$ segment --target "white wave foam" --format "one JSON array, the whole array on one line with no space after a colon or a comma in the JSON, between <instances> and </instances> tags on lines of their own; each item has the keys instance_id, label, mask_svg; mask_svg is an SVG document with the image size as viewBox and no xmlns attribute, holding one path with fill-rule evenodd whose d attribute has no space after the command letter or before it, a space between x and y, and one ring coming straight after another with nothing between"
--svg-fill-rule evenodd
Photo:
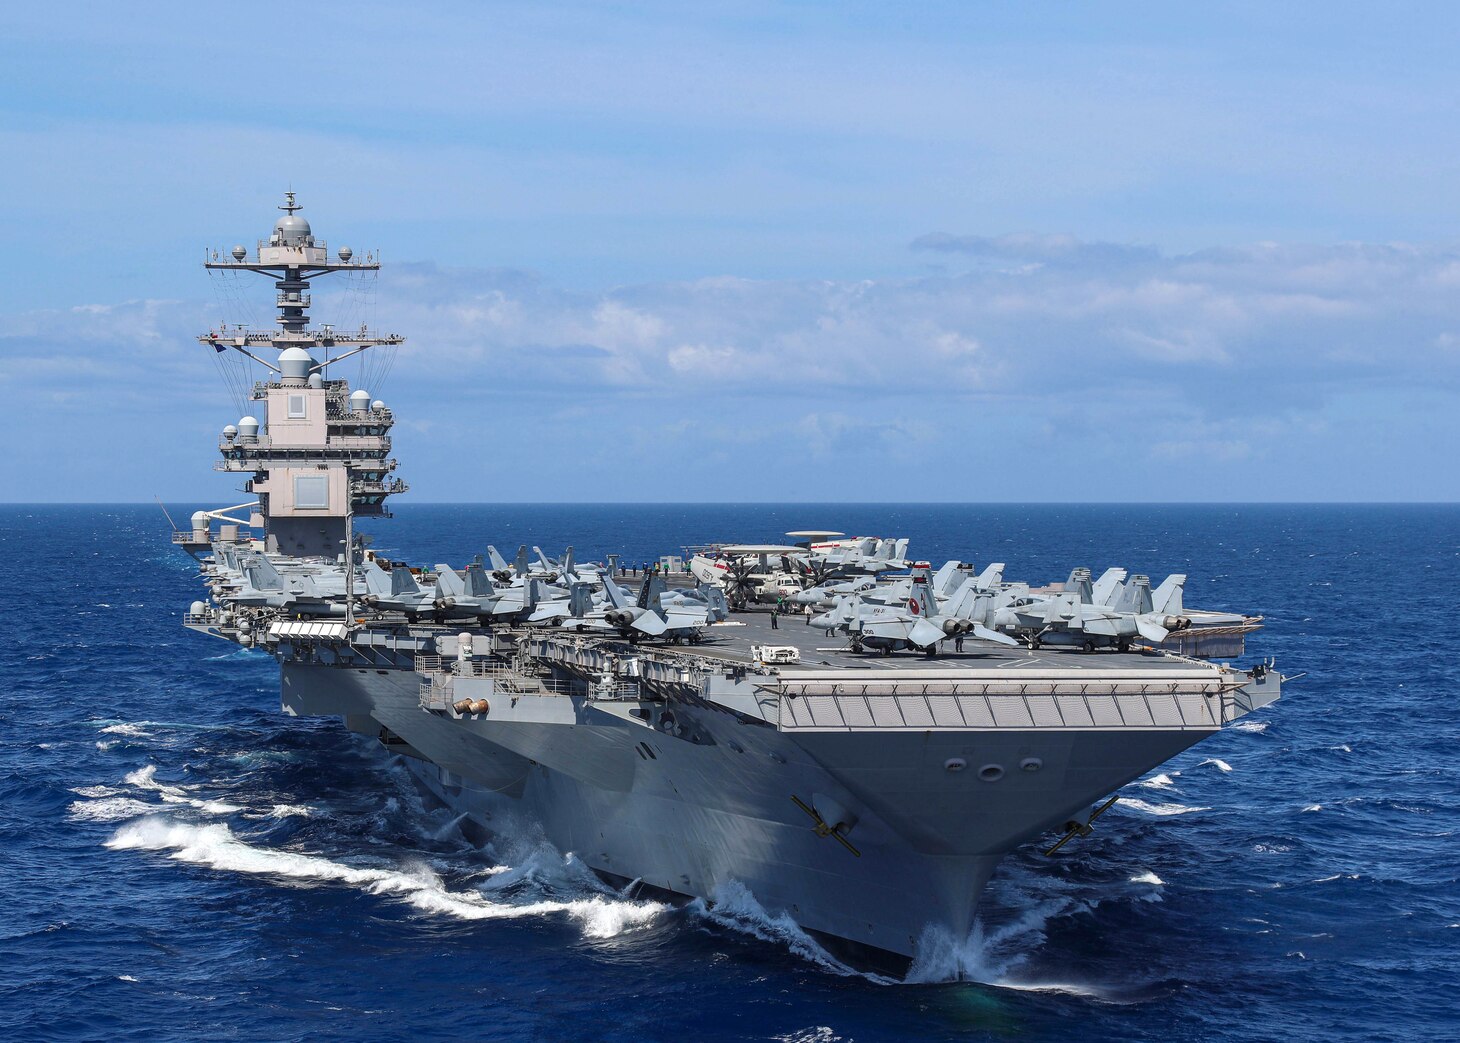
<instances>
[{"instance_id":1,"label":"white wave foam","mask_svg":"<svg viewBox=\"0 0 1460 1043\"><path fill-rule=\"evenodd\" d=\"M355 867L317 855L255 846L239 838L222 823L202 825L155 816L122 826L106 845L109 849L169 852L172 859L222 871L351 885L372 894L397 897L421 912L467 920L490 920L564 914L578 922L587 938L608 938L649 924L669 908L661 903L610 899L602 895L570 900L540 900L517 903L493 901L477 890L449 891L435 871L423 864L402 868Z\"/></svg>"},{"instance_id":2,"label":"white wave foam","mask_svg":"<svg viewBox=\"0 0 1460 1043\"><path fill-rule=\"evenodd\" d=\"M1211 810L1207 807L1188 806L1177 803L1152 804L1139 799L1122 797L1117 801L1121 805L1146 814L1164 817Z\"/></svg>"},{"instance_id":3,"label":"white wave foam","mask_svg":"<svg viewBox=\"0 0 1460 1043\"><path fill-rule=\"evenodd\" d=\"M114 796L74 802L68 807L68 814L73 820L81 821L112 822L135 818L158 811L157 806L127 797Z\"/></svg>"},{"instance_id":4,"label":"white wave foam","mask_svg":"<svg viewBox=\"0 0 1460 1043\"><path fill-rule=\"evenodd\" d=\"M119 795L122 791L109 786L97 785L84 787L74 788L70 791L82 797L93 799Z\"/></svg>"},{"instance_id":5,"label":"white wave foam","mask_svg":"<svg viewBox=\"0 0 1460 1043\"><path fill-rule=\"evenodd\" d=\"M1223 773L1230 773L1233 769L1230 764L1223 760L1218 758L1208 758L1200 763L1198 766L1212 765L1216 767Z\"/></svg>"},{"instance_id":6,"label":"white wave foam","mask_svg":"<svg viewBox=\"0 0 1460 1043\"><path fill-rule=\"evenodd\" d=\"M711 891L709 902L696 898L688 907L691 912L717 924L752 936L762 941L783 945L793 954L832 973L843 976L859 976L885 983L891 980L874 975L863 975L837 960L805 933L790 915L783 912L773 916L765 910L747 887L738 881L730 880Z\"/></svg>"},{"instance_id":7,"label":"white wave foam","mask_svg":"<svg viewBox=\"0 0 1460 1043\"><path fill-rule=\"evenodd\" d=\"M314 809L306 805L275 804L267 813L267 817L280 819L291 817L312 817Z\"/></svg>"},{"instance_id":8,"label":"white wave foam","mask_svg":"<svg viewBox=\"0 0 1460 1043\"><path fill-rule=\"evenodd\" d=\"M118 975L116 980L135 983L140 979L130 975Z\"/></svg>"},{"instance_id":9,"label":"white wave foam","mask_svg":"<svg viewBox=\"0 0 1460 1043\"><path fill-rule=\"evenodd\" d=\"M1263 733L1268 729L1270 722L1266 721L1239 721L1232 726L1236 730L1251 733Z\"/></svg>"},{"instance_id":10,"label":"white wave foam","mask_svg":"<svg viewBox=\"0 0 1460 1043\"><path fill-rule=\"evenodd\" d=\"M219 815L231 814L244 810L239 806L222 801L203 799L190 796L184 787L160 782L155 779L156 766L149 764L124 776L124 782L138 789L155 791L164 802L190 806L208 814Z\"/></svg>"},{"instance_id":11,"label":"white wave foam","mask_svg":"<svg viewBox=\"0 0 1460 1043\"><path fill-rule=\"evenodd\" d=\"M841 1043L846 1037L838 1036L830 1026L814 1026L787 1034L771 1037L777 1043Z\"/></svg>"},{"instance_id":12,"label":"white wave foam","mask_svg":"<svg viewBox=\"0 0 1460 1043\"><path fill-rule=\"evenodd\" d=\"M1150 779L1142 781L1138 784L1145 788L1162 789L1172 787L1174 784L1173 778L1168 774L1162 773Z\"/></svg>"},{"instance_id":13,"label":"white wave foam","mask_svg":"<svg viewBox=\"0 0 1460 1043\"><path fill-rule=\"evenodd\" d=\"M1320 804L1313 804L1304 807L1302 810L1303 813L1317 812L1323 810L1322 805Z\"/></svg>"},{"instance_id":14,"label":"white wave foam","mask_svg":"<svg viewBox=\"0 0 1460 1043\"><path fill-rule=\"evenodd\" d=\"M102 752L108 752L119 744L121 740L104 740L95 743L96 748Z\"/></svg>"},{"instance_id":15,"label":"white wave foam","mask_svg":"<svg viewBox=\"0 0 1460 1043\"><path fill-rule=\"evenodd\" d=\"M1149 884L1155 886L1164 886L1165 882L1157 874L1152 871L1147 870L1139 874L1130 878L1130 883L1140 883Z\"/></svg>"},{"instance_id":16,"label":"white wave foam","mask_svg":"<svg viewBox=\"0 0 1460 1043\"><path fill-rule=\"evenodd\" d=\"M1035 979L1019 975L1019 969L1046 940L1045 927L1055 917L1082 907L1069 897L1054 897L1039 901L1025 909L1011 922L987 930L980 919L966 938L958 940L944 927L929 925L920 936L906 981L911 984L970 981L1016 991L1057 992L1104 1000L1103 990L1087 984Z\"/></svg>"},{"instance_id":17,"label":"white wave foam","mask_svg":"<svg viewBox=\"0 0 1460 1043\"><path fill-rule=\"evenodd\" d=\"M102 728L101 733L106 734L114 734L132 737L146 738L151 737L153 733L148 732L133 723L119 723Z\"/></svg>"}]
</instances>

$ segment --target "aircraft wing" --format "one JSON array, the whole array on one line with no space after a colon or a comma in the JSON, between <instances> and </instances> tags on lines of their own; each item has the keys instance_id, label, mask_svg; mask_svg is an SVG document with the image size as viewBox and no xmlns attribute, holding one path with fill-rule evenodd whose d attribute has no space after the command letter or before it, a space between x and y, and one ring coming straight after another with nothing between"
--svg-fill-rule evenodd
<instances>
[{"instance_id":1,"label":"aircraft wing","mask_svg":"<svg viewBox=\"0 0 1460 1043\"><path fill-rule=\"evenodd\" d=\"M908 635L908 640L920 646L930 646L935 644L945 636L943 630L925 619L919 618L913 625Z\"/></svg>"},{"instance_id":2,"label":"aircraft wing","mask_svg":"<svg viewBox=\"0 0 1460 1043\"><path fill-rule=\"evenodd\" d=\"M644 611L635 618L631 627L649 636L660 636L668 629L668 624L658 614L651 611Z\"/></svg>"},{"instance_id":3,"label":"aircraft wing","mask_svg":"<svg viewBox=\"0 0 1460 1043\"><path fill-rule=\"evenodd\" d=\"M1137 629L1141 636L1153 644L1160 644L1169 636L1169 632L1157 623L1150 616L1142 615L1136 615L1135 620Z\"/></svg>"}]
</instances>

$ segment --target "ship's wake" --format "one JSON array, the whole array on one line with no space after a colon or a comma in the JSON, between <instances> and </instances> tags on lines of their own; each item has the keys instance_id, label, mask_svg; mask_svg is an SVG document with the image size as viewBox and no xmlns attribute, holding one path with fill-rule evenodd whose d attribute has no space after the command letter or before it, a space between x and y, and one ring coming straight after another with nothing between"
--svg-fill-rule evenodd
<instances>
[{"instance_id":1,"label":"ship's wake","mask_svg":"<svg viewBox=\"0 0 1460 1043\"><path fill-rule=\"evenodd\" d=\"M567 899L525 897L521 888L491 886L494 879L512 874L515 870L496 866L482 870L486 881L482 886L448 887L434 867L423 861L412 864L377 866L353 865L318 854L264 847L239 837L225 824L180 821L165 815L154 815L123 825L105 846L113 849L163 852L174 860L222 871L296 881L344 884L374 895L393 896L420 912L466 920L498 920L561 914L577 922L587 938L609 938L650 923L668 909L656 902L631 901L603 894Z\"/></svg>"},{"instance_id":2,"label":"ship's wake","mask_svg":"<svg viewBox=\"0 0 1460 1043\"><path fill-rule=\"evenodd\" d=\"M459 831L461 816L441 822L421 805L418 794L391 768L384 772L400 789L371 809L332 807L320 809L289 803L267 802L256 808L211 796L204 787L160 780L156 764L132 771L116 784L79 787L68 811L73 822L118 824L104 846L115 851L156 852L180 863L292 885L307 884L351 888L400 903L414 915L474 921L561 917L575 924L586 939L607 939L647 927L669 912L671 907L654 901L632 900L611 890L574 856L562 854L531 835L500 838L484 850L473 847ZM337 832L330 823L348 821L358 816L375 843L369 856L328 851ZM299 837L311 836L307 849ZM507 865L496 858L508 854Z\"/></svg>"}]
</instances>

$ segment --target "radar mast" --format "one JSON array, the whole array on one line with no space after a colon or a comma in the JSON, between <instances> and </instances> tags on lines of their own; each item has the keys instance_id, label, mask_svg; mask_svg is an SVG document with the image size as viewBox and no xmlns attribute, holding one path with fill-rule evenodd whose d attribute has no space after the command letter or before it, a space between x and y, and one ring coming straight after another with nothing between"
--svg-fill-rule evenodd
<instances>
[{"instance_id":1,"label":"radar mast","mask_svg":"<svg viewBox=\"0 0 1460 1043\"><path fill-rule=\"evenodd\" d=\"M222 325L197 338L218 353L236 352L269 371L270 376L255 383L248 397L261 405L222 431L218 470L250 474L244 490L257 496L250 523L263 529L266 552L334 560L354 546L353 519L357 516L388 516L386 497L406 491L405 482L391 476L397 465L390 455L393 416L384 403L341 379L327 379L328 367L378 347L393 347L405 341L399 334L376 334L364 324L347 333L330 324L310 326L311 280L330 274L379 271L375 252L358 259L347 245L339 248L331 259L326 242L316 238L293 191L287 191L272 233L251 251L238 244L226 253L212 249L204 263L209 271L250 272L274 279L277 329L259 331L242 324ZM346 559L353 572L354 553Z\"/></svg>"}]
</instances>

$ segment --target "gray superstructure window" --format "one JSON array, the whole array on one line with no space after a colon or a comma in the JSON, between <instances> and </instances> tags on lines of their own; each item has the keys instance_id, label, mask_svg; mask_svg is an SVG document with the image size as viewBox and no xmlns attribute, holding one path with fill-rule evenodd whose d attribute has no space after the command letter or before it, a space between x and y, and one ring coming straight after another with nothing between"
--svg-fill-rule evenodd
<instances>
[{"instance_id":1,"label":"gray superstructure window","mask_svg":"<svg viewBox=\"0 0 1460 1043\"><path fill-rule=\"evenodd\" d=\"M303 395L288 394L287 413L289 419L307 419L307 397Z\"/></svg>"},{"instance_id":2,"label":"gray superstructure window","mask_svg":"<svg viewBox=\"0 0 1460 1043\"><path fill-rule=\"evenodd\" d=\"M329 509L329 483L328 476L297 475L294 479L294 493L295 507L305 509Z\"/></svg>"}]
</instances>

